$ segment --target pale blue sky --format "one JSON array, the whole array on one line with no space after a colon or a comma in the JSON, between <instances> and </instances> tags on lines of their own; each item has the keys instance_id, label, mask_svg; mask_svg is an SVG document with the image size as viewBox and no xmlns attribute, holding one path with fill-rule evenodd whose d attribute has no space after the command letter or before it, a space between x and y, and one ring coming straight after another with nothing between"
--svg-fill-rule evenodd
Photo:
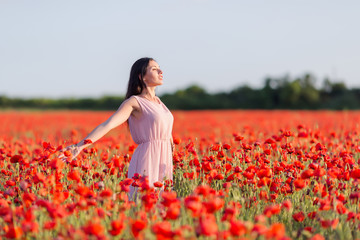
<instances>
[{"instance_id":1,"label":"pale blue sky","mask_svg":"<svg viewBox=\"0 0 360 240\"><path fill-rule=\"evenodd\" d=\"M158 88L158 94L169 92L197 83L211 92L226 91L246 83L254 87L262 86L265 76L279 77L288 74L293 78L309 71L316 76L319 86L325 77L342 80L350 87L360 87L360 33L358 29L360 22L360 1L308 0L180 0L161 0L143 1L139 0L115 1L72 0L50 1L0 0L0 95L31 97L98 97L104 95L121 95L125 93L131 65L138 57L149 56L155 58L164 72L164 85Z\"/></svg>"}]
</instances>

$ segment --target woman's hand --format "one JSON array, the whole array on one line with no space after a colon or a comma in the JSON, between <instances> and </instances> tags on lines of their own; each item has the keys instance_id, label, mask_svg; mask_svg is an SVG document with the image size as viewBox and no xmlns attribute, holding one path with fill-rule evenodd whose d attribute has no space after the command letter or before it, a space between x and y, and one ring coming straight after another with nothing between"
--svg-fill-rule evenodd
<instances>
[{"instance_id":1,"label":"woman's hand","mask_svg":"<svg viewBox=\"0 0 360 240\"><path fill-rule=\"evenodd\" d=\"M61 150L62 153L58 156L63 162L68 162L75 158L81 151L82 149L78 146L75 144L73 145L71 145Z\"/></svg>"},{"instance_id":2,"label":"woman's hand","mask_svg":"<svg viewBox=\"0 0 360 240\"><path fill-rule=\"evenodd\" d=\"M171 148L171 149L173 153L175 149L175 145L173 141L173 140L172 136L170 140Z\"/></svg>"}]
</instances>

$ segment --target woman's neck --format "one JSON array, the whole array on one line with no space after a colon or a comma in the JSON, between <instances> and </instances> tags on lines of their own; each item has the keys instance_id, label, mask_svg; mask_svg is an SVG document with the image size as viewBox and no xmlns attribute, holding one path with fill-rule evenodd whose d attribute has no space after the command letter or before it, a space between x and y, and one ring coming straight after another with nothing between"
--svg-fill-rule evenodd
<instances>
[{"instance_id":1,"label":"woman's neck","mask_svg":"<svg viewBox=\"0 0 360 240\"><path fill-rule=\"evenodd\" d=\"M148 87L142 91L141 95L151 100L155 100L156 99L155 88L156 87Z\"/></svg>"}]
</instances>

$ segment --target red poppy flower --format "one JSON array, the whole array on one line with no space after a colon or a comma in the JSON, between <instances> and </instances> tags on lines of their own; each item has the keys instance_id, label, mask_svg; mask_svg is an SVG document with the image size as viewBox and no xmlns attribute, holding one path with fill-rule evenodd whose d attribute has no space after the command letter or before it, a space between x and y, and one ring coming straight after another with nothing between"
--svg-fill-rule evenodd
<instances>
[{"instance_id":1,"label":"red poppy flower","mask_svg":"<svg viewBox=\"0 0 360 240\"><path fill-rule=\"evenodd\" d=\"M213 213L223 208L225 202L224 201L224 200L218 197L215 197L215 198L207 202L204 202L203 204L208 214L209 213Z\"/></svg>"},{"instance_id":2,"label":"red poppy flower","mask_svg":"<svg viewBox=\"0 0 360 240\"><path fill-rule=\"evenodd\" d=\"M336 211L340 214L345 214L349 211L348 210L342 203L338 202L336 206Z\"/></svg>"},{"instance_id":3,"label":"red poppy flower","mask_svg":"<svg viewBox=\"0 0 360 240\"><path fill-rule=\"evenodd\" d=\"M223 144L222 147L227 150L231 149L231 146L228 144Z\"/></svg>"},{"instance_id":4,"label":"red poppy flower","mask_svg":"<svg viewBox=\"0 0 360 240\"><path fill-rule=\"evenodd\" d=\"M251 231L253 234L253 232L259 234L257 235L262 235L266 233L268 229L267 228L265 225L260 224L256 223L256 225L255 223Z\"/></svg>"},{"instance_id":5,"label":"red poppy flower","mask_svg":"<svg viewBox=\"0 0 360 240\"><path fill-rule=\"evenodd\" d=\"M269 200L268 193L266 191L262 190L261 190L259 194L259 199L262 200Z\"/></svg>"},{"instance_id":6,"label":"red poppy flower","mask_svg":"<svg viewBox=\"0 0 360 240\"><path fill-rule=\"evenodd\" d=\"M263 177L270 178L272 174L272 170L269 168L264 168L266 169L261 169L257 172L257 176L260 178L265 178Z\"/></svg>"},{"instance_id":7,"label":"red poppy flower","mask_svg":"<svg viewBox=\"0 0 360 240\"><path fill-rule=\"evenodd\" d=\"M77 182L80 182L81 181L80 174L77 170L71 170L73 171L69 172L67 176L69 180L73 180Z\"/></svg>"},{"instance_id":8,"label":"red poppy flower","mask_svg":"<svg viewBox=\"0 0 360 240\"><path fill-rule=\"evenodd\" d=\"M181 206L179 202L178 202L171 204L168 208L166 212L165 219L169 219L173 220L177 219L180 215L181 210Z\"/></svg>"},{"instance_id":9,"label":"red poppy flower","mask_svg":"<svg viewBox=\"0 0 360 240\"><path fill-rule=\"evenodd\" d=\"M62 170L64 168L65 164L63 161L57 158L56 158L52 160L51 160L49 164L49 166L53 169L58 170Z\"/></svg>"},{"instance_id":10,"label":"red poppy flower","mask_svg":"<svg viewBox=\"0 0 360 240\"><path fill-rule=\"evenodd\" d=\"M200 201L200 198L197 196L190 196L185 198L185 208L190 210L192 212L192 216L194 217L198 217L200 214L202 210L203 205L202 204Z\"/></svg>"},{"instance_id":11,"label":"red poppy flower","mask_svg":"<svg viewBox=\"0 0 360 240\"><path fill-rule=\"evenodd\" d=\"M315 172L314 171L313 169L308 169L304 171L301 173L301 178L303 179L307 179L313 177Z\"/></svg>"},{"instance_id":12,"label":"red poppy flower","mask_svg":"<svg viewBox=\"0 0 360 240\"><path fill-rule=\"evenodd\" d=\"M335 219L331 220L320 220L320 223L323 228L328 228L330 227L334 229L336 228L339 221L339 219Z\"/></svg>"},{"instance_id":13,"label":"red poppy flower","mask_svg":"<svg viewBox=\"0 0 360 240\"><path fill-rule=\"evenodd\" d=\"M203 195L205 197L207 197L212 191L212 189L207 185L201 185L197 187L194 191L196 194Z\"/></svg>"},{"instance_id":14,"label":"red poppy flower","mask_svg":"<svg viewBox=\"0 0 360 240\"><path fill-rule=\"evenodd\" d=\"M302 211L297 213L296 213L292 215L293 219L297 222L303 222L305 218L305 216L303 212Z\"/></svg>"},{"instance_id":15,"label":"red poppy flower","mask_svg":"<svg viewBox=\"0 0 360 240\"><path fill-rule=\"evenodd\" d=\"M44 223L44 229L49 230L51 230L55 228L56 226L56 221L55 221L51 220L53 221L48 221Z\"/></svg>"},{"instance_id":16,"label":"red poppy flower","mask_svg":"<svg viewBox=\"0 0 360 240\"><path fill-rule=\"evenodd\" d=\"M173 143L177 145L179 145L181 143L181 139L179 138L174 137L173 139Z\"/></svg>"},{"instance_id":17,"label":"red poppy flower","mask_svg":"<svg viewBox=\"0 0 360 240\"><path fill-rule=\"evenodd\" d=\"M352 171L351 172L351 178L358 179L360 179L360 169L356 169Z\"/></svg>"},{"instance_id":18,"label":"red poppy flower","mask_svg":"<svg viewBox=\"0 0 360 240\"><path fill-rule=\"evenodd\" d=\"M282 207L283 208L284 208L289 211L290 209L291 211L292 205L292 204L290 200L289 199L284 201L283 200Z\"/></svg>"},{"instance_id":19,"label":"red poppy flower","mask_svg":"<svg viewBox=\"0 0 360 240\"><path fill-rule=\"evenodd\" d=\"M247 233L247 229L245 225L242 221L236 220L231 220L230 223L230 229L229 229L232 236L241 236Z\"/></svg>"},{"instance_id":20,"label":"red poppy flower","mask_svg":"<svg viewBox=\"0 0 360 240\"><path fill-rule=\"evenodd\" d=\"M244 139L244 137L236 134L233 136L235 137L235 141L240 141Z\"/></svg>"},{"instance_id":21,"label":"red poppy flower","mask_svg":"<svg viewBox=\"0 0 360 240\"><path fill-rule=\"evenodd\" d=\"M19 162L24 158L20 155L15 155L11 157L10 162L13 163L18 163Z\"/></svg>"},{"instance_id":22,"label":"red poppy flower","mask_svg":"<svg viewBox=\"0 0 360 240\"><path fill-rule=\"evenodd\" d=\"M223 221L229 221L234 218L237 213L238 212L236 208L232 207L230 208L226 208L223 213L223 215L221 219Z\"/></svg>"},{"instance_id":23,"label":"red poppy flower","mask_svg":"<svg viewBox=\"0 0 360 240\"><path fill-rule=\"evenodd\" d=\"M125 227L124 216L125 215L121 215L119 219L117 220L113 220L111 223L111 230L109 230L109 232L112 236L116 236L120 234L124 228Z\"/></svg>"},{"instance_id":24,"label":"red poppy flower","mask_svg":"<svg viewBox=\"0 0 360 240\"><path fill-rule=\"evenodd\" d=\"M211 214L207 214L199 218L199 223L196 229L197 234L207 236L215 236L218 230L218 225L217 227L215 216Z\"/></svg>"},{"instance_id":25,"label":"red poppy flower","mask_svg":"<svg viewBox=\"0 0 360 240\"><path fill-rule=\"evenodd\" d=\"M7 238L13 239L18 238L20 238L23 234L23 232L21 228L19 227L14 226L10 226L5 235L3 235Z\"/></svg>"},{"instance_id":26,"label":"red poppy flower","mask_svg":"<svg viewBox=\"0 0 360 240\"><path fill-rule=\"evenodd\" d=\"M304 230L309 232L312 233L316 230L312 227L308 226L309 227L305 227Z\"/></svg>"},{"instance_id":27,"label":"red poppy flower","mask_svg":"<svg viewBox=\"0 0 360 240\"><path fill-rule=\"evenodd\" d=\"M311 219L315 219L317 215L317 212L315 211L308 213L308 217Z\"/></svg>"},{"instance_id":28,"label":"red poppy flower","mask_svg":"<svg viewBox=\"0 0 360 240\"><path fill-rule=\"evenodd\" d=\"M136 219L138 220L133 220L131 224L131 228L132 234L136 237L138 237L140 233L147 225L147 224L144 220L140 219Z\"/></svg>"},{"instance_id":29,"label":"red poppy flower","mask_svg":"<svg viewBox=\"0 0 360 240\"><path fill-rule=\"evenodd\" d=\"M285 236L285 226L281 223L273 223L275 224L271 225L265 235L269 239L273 238L276 239L280 239Z\"/></svg>"},{"instance_id":30,"label":"red poppy flower","mask_svg":"<svg viewBox=\"0 0 360 240\"><path fill-rule=\"evenodd\" d=\"M316 234L310 238L308 239L311 240L325 240L325 238L320 234Z\"/></svg>"},{"instance_id":31,"label":"red poppy flower","mask_svg":"<svg viewBox=\"0 0 360 240\"><path fill-rule=\"evenodd\" d=\"M103 236L105 228L100 223L96 222L89 221L87 225L83 227L84 232L87 234L92 235L98 237L99 237Z\"/></svg>"},{"instance_id":32,"label":"red poppy flower","mask_svg":"<svg viewBox=\"0 0 360 240\"><path fill-rule=\"evenodd\" d=\"M314 171L314 175L318 177L321 177L325 175L326 174L326 170L324 168L320 167L318 168Z\"/></svg>"},{"instance_id":33,"label":"red poppy flower","mask_svg":"<svg viewBox=\"0 0 360 240\"><path fill-rule=\"evenodd\" d=\"M306 182L302 179L296 179L293 184L294 184L294 185L296 189L296 190L300 190L304 188L305 186L306 188Z\"/></svg>"},{"instance_id":34,"label":"red poppy flower","mask_svg":"<svg viewBox=\"0 0 360 240\"><path fill-rule=\"evenodd\" d=\"M154 183L154 187L160 188L163 187L163 183L159 181L158 181Z\"/></svg>"},{"instance_id":35,"label":"red poppy flower","mask_svg":"<svg viewBox=\"0 0 360 240\"><path fill-rule=\"evenodd\" d=\"M89 194L90 190L88 187L84 186L78 186L76 190L75 191L76 193L80 195L85 197Z\"/></svg>"},{"instance_id":36,"label":"red poppy flower","mask_svg":"<svg viewBox=\"0 0 360 240\"><path fill-rule=\"evenodd\" d=\"M168 192L162 192L161 198L162 196L163 200L161 203L166 207L169 207L170 205L179 201L177 198L177 193L175 191L172 191Z\"/></svg>"},{"instance_id":37,"label":"red poppy flower","mask_svg":"<svg viewBox=\"0 0 360 240\"><path fill-rule=\"evenodd\" d=\"M166 221L162 221L164 222L159 222L154 224L151 229L152 229L153 233L157 236L157 239L171 239L174 235L173 231L170 229L172 228L170 222Z\"/></svg>"},{"instance_id":38,"label":"red poppy flower","mask_svg":"<svg viewBox=\"0 0 360 240\"><path fill-rule=\"evenodd\" d=\"M112 196L113 194L112 190L108 189L104 189L100 194L101 197L104 198L108 198Z\"/></svg>"},{"instance_id":39,"label":"red poppy flower","mask_svg":"<svg viewBox=\"0 0 360 240\"><path fill-rule=\"evenodd\" d=\"M273 215L279 214L281 210L281 206L279 205L270 205L272 206L267 206L264 210L263 214L267 216L267 217L271 217Z\"/></svg>"},{"instance_id":40,"label":"red poppy flower","mask_svg":"<svg viewBox=\"0 0 360 240\"><path fill-rule=\"evenodd\" d=\"M36 195L33 193L24 193L22 196L23 201L27 204L25 205L29 205L33 203L36 199Z\"/></svg>"}]
</instances>

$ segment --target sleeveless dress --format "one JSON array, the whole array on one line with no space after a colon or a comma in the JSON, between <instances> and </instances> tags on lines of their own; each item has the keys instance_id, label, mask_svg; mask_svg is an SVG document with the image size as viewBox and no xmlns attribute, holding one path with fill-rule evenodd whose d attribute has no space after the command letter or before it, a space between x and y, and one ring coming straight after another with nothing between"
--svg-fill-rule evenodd
<instances>
[{"instance_id":1,"label":"sleeveless dress","mask_svg":"<svg viewBox=\"0 0 360 240\"><path fill-rule=\"evenodd\" d=\"M128 178L132 178L136 172L144 176L148 176L149 186L154 187L153 183L157 181L162 181L168 179L173 179L173 170L172 153L171 140L173 123L174 119L173 116L167 107L159 99L159 103L154 102L139 96L134 96L141 108L141 115L137 118L131 115L129 119L129 126L131 135L134 141L138 145L132 156L129 166L128 173ZM134 187L130 187L130 196L133 196L134 191L136 191Z\"/></svg>"}]
</instances>

